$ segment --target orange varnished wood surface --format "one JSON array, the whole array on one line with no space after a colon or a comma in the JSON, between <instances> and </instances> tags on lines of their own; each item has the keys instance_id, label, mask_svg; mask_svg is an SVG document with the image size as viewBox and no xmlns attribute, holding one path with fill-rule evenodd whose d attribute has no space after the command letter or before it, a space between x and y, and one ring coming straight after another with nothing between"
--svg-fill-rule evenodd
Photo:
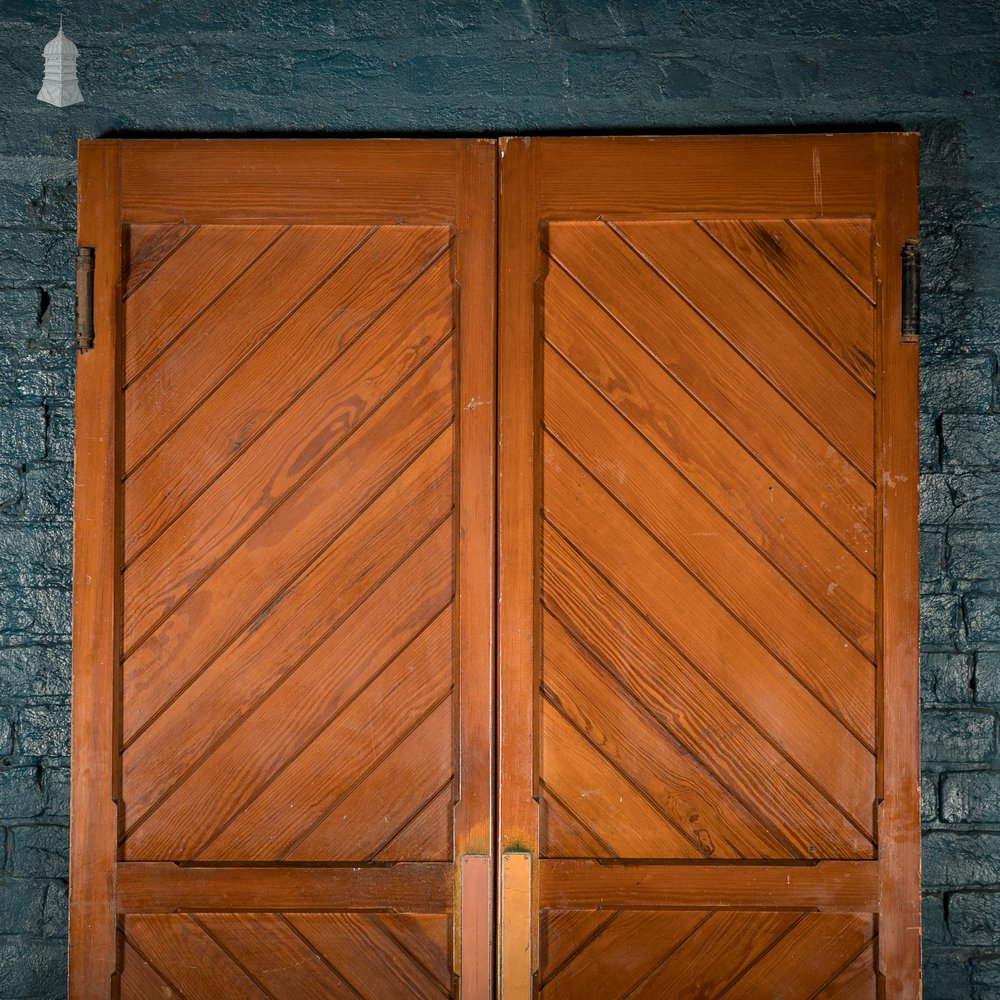
<instances>
[{"instance_id":1,"label":"orange varnished wood surface","mask_svg":"<svg viewBox=\"0 0 1000 1000\"><path fill-rule=\"evenodd\" d=\"M95 603L78 623L78 639L104 645L76 663L80 712L74 754L114 774L92 836L79 824L73 863L104 922L86 930L84 905L74 906L75 997L221 996L453 996L461 989L456 914L482 930L490 921L488 890L455 908L455 870L463 854L488 852L491 836L493 415L495 271L494 143L93 143L83 161L85 191L122 176L121 201L93 199L93 242L103 266L121 240L122 276L101 272L101 350L81 359L81 427L100 433L80 456L81 476L94 476L95 552L78 545L77 580L99 580L111 618ZM466 997L486 999L491 963L488 935L473 956Z\"/></svg>"},{"instance_id":2,"label":"orange varnished wood surface","mask_svg":"<svg viewBox=\"0 0 1000 1000\"><path fill-rule=\"evenodd\" d=\"M916 137L859 133L840 136L305 141L94 141L80 148L80 244L96 246L96 344L78 370L70 995L75 998L594 998L910 1000L919 993L916 605L916 346L899 340L899 245L916 234Z\"/></svg>"},{"instance_id":3,"label":"orange varnished wood surface","mask_svg":"<svg viewBox=\"0 0 1000 1000\"><path fill-rule=\"evenodd\" d=\"M916 755L913 565L915 518L906 506L912 477L915 376L898 334L898 270L889 263L915 204L913 137L867 135L688 139L510 139L501 160L500 441L500 800L498 849L532 850L536 865L533 979L544 997L907 997L918 991ZM906 180L890 194L885 179L900 169ZM886 824L887 787L896 811Z\"/></svg>"}]
</instances>

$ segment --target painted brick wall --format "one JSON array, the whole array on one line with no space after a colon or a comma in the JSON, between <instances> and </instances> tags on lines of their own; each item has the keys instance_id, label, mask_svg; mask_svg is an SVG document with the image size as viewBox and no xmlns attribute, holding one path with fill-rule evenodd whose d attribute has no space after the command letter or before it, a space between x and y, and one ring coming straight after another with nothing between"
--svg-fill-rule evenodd
<instances>
[{"instance_id":1,"label":"painted brick wall","mask_svg":"<svg viewBox=\"0 0 1000 1000\"><path fill-rule=\"evenodd\" d=\"M63 5L67 32L80 46L84 106L61 110L37 102L43 45L55 32L57 4L4 0L0 7L0 835L0 998L62 997L65 963L73 354L71 342L76 139L110 134L482 132L903 127L923 132L921 197L925 271L922 373L924 782L927 999L1000 998L1000 764L996 729L1000 698L1000 408L997 397L997 354L1000 342L1000 6L993 0L776 0L762 5L742 0L530 0L475 3L361 0L337 5L319 0L78 0Z\"/></svg>"}]
</instances>

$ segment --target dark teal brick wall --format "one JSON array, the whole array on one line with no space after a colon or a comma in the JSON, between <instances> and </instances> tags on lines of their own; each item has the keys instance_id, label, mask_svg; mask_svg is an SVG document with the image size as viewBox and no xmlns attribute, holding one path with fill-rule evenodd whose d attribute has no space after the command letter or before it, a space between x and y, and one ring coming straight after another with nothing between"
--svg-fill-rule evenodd
<instances>
[{"instance_id":1,"label":"dark teal brick wall","mask_svg":"<svg viewBox=\"0 0 1000 1000\"><path fill-rule=\"evenodd\" d=\"M779 0L764 5L738 0L502 0L495 2L260 0L80 0L62 5L68 34L79 44L84 106L60 110L38 102L42 47L56 29L56 5L7 0L0 4L0 839L0 999L63 996L65 958L73 352L71 343L76 139L110 134L389 133L901 127L923 132L921 202L925 276L921 420L925 870L927 999L1000 997L1000 767L996 734L1000 695L1000 411L996 392L1000 320L1000 7L994 0Z\"/></svg>"}]
</instances>

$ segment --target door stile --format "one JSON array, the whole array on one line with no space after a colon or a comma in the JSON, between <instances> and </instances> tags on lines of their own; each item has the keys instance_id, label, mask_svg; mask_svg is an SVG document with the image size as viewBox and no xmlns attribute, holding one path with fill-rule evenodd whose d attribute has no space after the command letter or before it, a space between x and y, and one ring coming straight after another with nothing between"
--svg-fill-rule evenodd
<instances>
[{"instance_id":1,"label":"door stile","mask_svg":"<svg viewBox=\"0 0 1000 1000\"><path fill-rule=\"evenodd\" d=\"M455 972L461 979L462 1000L488 1000L492 965L491 902L494 783L494 622L496 379L496 143L490 140L462 143L457 157L456 212L457 257L455 274L459 331L457 407L458 440L456 478L459 513L456 541L458 593L457 637L456 758L458 771L454 823L456 870Z\"/></svg>"},{"instance_id":2,"label":"door stile","mask_svg":"<svg viewBox=\"0 0 1000 1000\"><path fill-rule=\"evenodd\" d=\"M882 382L875 427L881 448L879 457L880 561L876 598L880 677L878 687L881 756L878 776L878 829L880 849L881 900L879 918L879 987L886 1000L914 996L919 992L921 955L920 886L919 761L914 749L919 746L918 605L919 504L916 471L918 467L918 344L902 338L902 271L900 251L905 241L918 238L918 138L915 134L887 135L881 161L881 185L877 236L878 272L882 277L878 332L878 365Z\"/></svg>"},{"instance_id":3,"label":"door stile","mask_svg":"<svg viewBox=\"0 0 1000 1000\"><path fill-rule=\"evenodd\" d=\"M78 244L95 248L93 316L94 347L78 356L76 375L75 480L73 627L73 669L71 826L69 979L76 997L107 996L116 968L116 866L118 831L117 774L118 729L116 724L117 666L120 655L121 596L117 571L120 557L121 491L120 487L121 355L120 343L121 215L120 149L116 142L81 143L79 158Z\"/></svg>"},{"instance_id":4,"label":"door stile","mask_svg":"<svg viewBox=\"0 0 1000 1000\"><path fill-rule=\"evenodd\" d=\"M498 479L498 783L497 855L500 872L498 919L500 930L497 995L507 1000L527 1000L532 994L537 949L538 809L537 789L538 575L538 513L540 470L538 459L538 348L536 328L541 261L538 225L540 200L535 147L531 139L505 138L500 140L498 387L499 402Z\"/></svg>"}]
</instances>

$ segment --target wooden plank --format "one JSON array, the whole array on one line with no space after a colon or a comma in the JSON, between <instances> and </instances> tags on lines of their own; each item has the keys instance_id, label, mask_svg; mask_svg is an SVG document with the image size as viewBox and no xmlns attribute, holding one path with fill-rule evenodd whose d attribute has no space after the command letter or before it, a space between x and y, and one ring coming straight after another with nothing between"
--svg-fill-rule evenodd
<instances>
[{"instance_id":1,"label":"wooden plank","mask_svg":"<svg viewBox=\"0 0 1000 1000\"><path fill-rule=\"evenodd\" d=\"M629 1000L657 1000L684 991L696 996L714 997L724 992L726 985L748 968L752 963L800 918L800 914L790 911L751 913L743 911L723 911L714 913L702 924L630 994Z\"/></svg>"},{"instance_id":2,"label":"wooden plank","mask_svg":"<svg viewBox=\"0 0 1000 1000\"><path fill-rule=\"evenodd\" d=\"M161 1000L180 1000L180 996L167 982L143 957L138 954L133 946L123 941L121 948L121 967L119 976L120 1000L150 1000L155 997Z\"/></svg>"},{"instance_id":3,"label":"wooden plank","mask_svg":"<svg viewBox=\"0 0 1000 1000\"><path fill-rule=\"evenodd\" d=\"M869 558L874 546L873 491L870 483L839 454L709 326L661 281L650 267L604 225L560 222L549 227L549 253L607 310L722 423L862 561Z\"/></svg>"},{"instance_id":4,"label":"wooden plank","mask_svg":"<svg viewBox=\"0 0 1000 1000\"><path fill-rule=\"evenodd\" d=\"M792 852L691 754L668 735L578 646L556 619L546 614L543 623L544 653L542 680L544 695L657 805L707 856L716 858L765 857L793 857ZM543 769L542 781L548 780Z\"/></svg>"},{"instance_id":5,"label":"wooden plank","mask_svg":"<svg viewBox=\"0 0 1000 1000\"><path fill-rule=\"evenodd\" d=\"M690 934L704 918L705 914L696 912L648 912L633 911L619 914L542 987L542 1000L576 1000L583 997L600 997L604 1000L618 1000L628 994L667 954Z\"/></svg>"},{"instance_id":6,"label":"wooden plank","mask_svg":"<svg viewBox=\"0 0 1000 1000\"><path fill-rule=\"evenodd\" d=\"M704 849L675 824L621 770L617 768L547 700L542 703L542 775L546 786L552 789L561 802L621 858L664 857L688 858L704 856Z\"/></svg>"},{"instance_id":7,"label":"wooden plank","mask_svg":"<svg viewBox=\"0 0 1000 1000\"><path fill-rule=\"evenodd\" d=\"M447 997L449 993L385 931L374 918L365 914L321 914L293 913L287 917L292 926L335 968L360 996L368 1000L410 1000L414 997L428 998Z\"/></svg>"},{"instance_id":8,"label":"wooden plank","mask_svg":"<svg viewBox=\"0 0 1000 1000\"><path fill-rule=\"evenodd\" d=\"M872 917L867 914L843 914L813 913L806 915L762 957L720 995L728 1000L755 1000L781 989L793 996L811 997L827 983L830 977L858 952L872 937Z\"/></svg>"},{"instance_id":9,"label":"wooden plank","mask_svg":"<svg viewBox=\"0 0 1000 1000\"><path fill-rule=\"evenodd\" d=\"M136 224L125 227L123 234L123 295L127 297L154 272L161 266L166 259L196 231L197 227L183 224Z\"/></svg>"},{"instance_id":10,"label":"wooden plank","mask_svg":"<svg viewBox=\"0 0 1000 1000\"><path fill-rule=\"evenodd\" d=\"M313 560L346 525L448 427L452 416L450 351L441 350L323 464L315 474L246 539L125 661L124 668L124 732L130 739L168 699L178 692L204 665L265 608L299 572ZM186 547L192 554L199 536L197 530ZM176 664L167 677L161 667L164 661ZM153 589L157 579L148 578Z\"/></svg>"},{"instance_id":11,"label":"wooden plank","mask_svg":"<svg viewBox=\"0 0 1000 1000\"><path fill-rule=\"evenodd\" d=\"M838 219L800 219L790 220L792 226L866 295L872 302L875 298L875 271L873 237L874 228L871 219L863 217Z\"/></svg>"},{"instance_id":12,"label":"wooden plank","mask_svg":"<svg viewBox=\"0 0 1000 1000\"><path fill-rule=\"evenodd\" d=\"M844 135L644 136L554 137L533 140L540 161L541 205L547 218L594 218L611 216L648 216L668 213L734 215L778 214L784 217L826 214L853 215L874 212L877 197L871 182L877 168L879 133Z\"/></svg>"},{"instance_id":13,"label":"wooden plank","mask_svg":"<svg viewBox=\"0 0 1000 1000\"><path fill-rule=\"evenodd\" d=\"M127 858L193 858L206 849L212 838L299 749L326 726L335 713L363 688L376 668L399 653L452 598L451 524L447 521L284 681L278 691L204 756L197 768L124 842ZM329 663L338 663L338 670L330 671Z\"/></svg>"},{"instance_id":14,"label":"wooden plank","mask_svg":"<svg viewBox=\"0 0 1000 1000\"><path fill-rule=\"evenodd\" d=\"M131 383L248 268L284 233L284 226L217 226L200 228L140 287L125 301L125 353L124 382ZM144 260L129 257L130 268L142 274ZM168 226L171 231L181 232L190 227ZM129 231L148 227L130 226Z\"/></svg>"},{"instance_id":15,"label":"wooden plank","mask_svg":"<svg viewBox=\"0 0 1000 1000\"><path fill-rule=\"evenodd\" d=\"M592 831L585 829L578 818L574 817L563 804L559 802L550 789L540 784L541 793L539 801L539 854L544 857L613 857L613 852L598 840Z\"/></svg>"},{"instance_id":16,"label":"wooden plank","mask_svg":"<svg viewBox=\"0 0 1000 1000\"><path fill-rule=\"evenodd\" d=\"M384 433L402 418L400 412L418 393L425 393L424 406L452 407L451 340L446 340L447 326L410 329L404 340L390 317L375 328L318 380L125 570L125 646L130 651L259 524L305 483L314 490L317 468L340 460L344 450L358 449L358 441Z\"/></svg>"},{"instance_id":17,"label":"wooden plank","mask_svg":"<svg viewBox=\"0 0 1000 1000\"><path fill-rule=\"evenodd\" d=\"M120 654L121 605L117 574L121 549L115 528L119 521L121 456L119 446L121 352L118 289L120 281L120 144L106 141L80 143L78 244L95 248L94 301L95 348L77 358L75 447L72 742L73 780L71 785L69 979L73 999L107 996L116 966L117 931L113 900L118 814L116 802L115 759L118 736L115 721L116 668Z\"/></svg>"},{"instance_id":18,"label":"wooden plank","mask_svg":"<svg viewBox=\"0 0 1000 1000\"><path fill-rule=\"evenodd\" d=\"M319 824L313 827L285 856L291 861L304 862L315 859L340 860L375 857L383 844L402 828L414 812L414 802L418 806L436 793L452 775L452 706L450 698L446 698L429 714L345 796L333 802ZM447 860L426 855L413 860Z\"/></svg>"},{"instance_id":19,"label":"wooden plank","mask_svg":"<svg viewBox=\"0 0 1000 1000\"><path fill-rule=\"evenodd\" d=\"M251 221L318 222L372 224L381 222L450 223L455 211L455 158L462 140L368 139L290 141L262 139L165 140L133 140L126 144L123 163L124 215L127 221L247 222Z\"/></svg>"},{"instance_id":20,"label":"wooden plank","mask_svg":"<svg viewBox=\"0 0 1000 1000\"><path fill-rule=\"evenodd\" d=\"M270 911L378 911L428 913L450 912L451 906L452 865L448 863L419 862L380 866L260 867L179 865L168 862L124 862L118 866L118 906L121 913L229 912L239 910Z\"/></svg>"},{"instance_id":21,"label":"wooden plank","mask_svg":"<svg viewBox=\"0 0 1000 1000\"><path fill-rule=\"evenodd\" d=\"M130 472L154 450L227 376L304 302L358 244L368 231L361 227L290 227L219 297L127 387L125 395L125 472Z\"/></svg>"},{"instance_id":22,"label":"wooden plank","mask_svg":"<svg viewBox=\"0 0 1000 1000\"><path fill-rule=\"evenodd\" d=\"M872 662L797 589L698 492L554 352L545 354L545 428L588 470L619 503L749 629L823 701L857 730L873 732L875 672ZM863 807L871 820L870 800Z\"/></svg>"},{"instance_id":23,"label":"wooden plank","mask_svg":"<svg viewBox=\"0 0 1000 1000\"><path fill-rule=\"evenodd\" d=\"M693 587L686 571L651 540L575 462L546 439L546 518L626 597L640 609L701 671L718 674L723 691L739 683L725 665L737 661L746 680L761 687L772 702L784 701L785 723L777 719L770 734L779 746L794 745L797 758L820 789L828 790L834 802L852 802L860 789L867 789L867 802L873 803L874 760L865 746L704 589ZM822 815L827 822L813 830L816 842L800 844L819 857L849 849L854 857L868 857L872 842L841 814L824 809L818 796L813 807L816 820ZM874 721L871 715L866 720L870 731Z\"/></svg>"},{"instance_id":24,"label":"wooden plank","mask_svg":"<svg viewBox=\"0 0 1000 1000\"><path fill-rule=\"evenodd\" d=\"M449 783L378 853L376 861L400 861L421 858L443 857L449 853L452 843L452 817L454 801L453 785Z\"/></svg>"},{"instance_id":25,"label":"wooden plank","mask_svg":"<svg viewBox=\"0 0 1000 1000\"><path fill-rule=\"evenodd\" d=\"M240 965L217 944L191 916L179 914L132 914L125 918L125 937L136 945L176 986L182 995L193 1000L210 1000L223 996L237 1000L265 1000L268 996Z\"/></svg>"},{"instance_id":26,"label":"wooden plank","mask_svg":"<svg viewBox=\"0 0 1000 1000\"><path fill-rule=\"evenodd\" d=\"M879 448L882 557L878 605L880 627L880 804L878 821L884 877L882 887L883 910L879 925L878 967L885 978L885 1000L899 1000L920 994L920 957L919 684L918 655L918 528L917 456L918 345L901 341L901 273L899 252L904 240L918 237L917 181L918 146L917 135L899 135L885 142L881 169L880 214L876 222L879 278L883 292L879 307L878 362L881 384L877 420Z\"/></svg>"},{"instance_id":27,"label":"wooden plank","mask_svg":"<svg viewBox=\"0 0 1000 1000\"><path fill-rule=\"evenodd\" d=\"M873 309L865 297L793 228L783 220L705 220L698 223L744 267L816 337L844 367L869 388L874 388Z\"/></svg>"},{"instance_id":28,"label":"wooden plank","mask_svg":"<svg viewBox=\"0 0 1000 1000\"><path fill-rule=\"evenodd\" d=\"M590 910L548 910L541 911L539 936L540 956L540 978L543 985L579 950L615 916L602 911Z\"/></svg>"},{"instance_id":29,"label":"wooden plank","mask_svg":"<svg viewBox=\"0 0 1000 1000\"><path fill-rule=\"evenodd\" d=\"M450 919L447 914L419 914L407 913L393 914L381 913L373 919L434 977L441 986L448 990L451 984L451 973L449 959L449 927Z\"/></svg>"},{"instance_id":30,"label":"wooden plank","mask_svg":"<svg viewBox=\"0 0 1000 1000\"><path fill-rule=\"evenodd\" d=\"M745 805L768 823L773 834L794 856L808 857L807 847L827 824L828 802L789 759L796 760L789 748L810 760L809 727L795 725L794 719L810 715L811 708L783 705L768 682L762 683L749 674L728 671L711 659L703 672L682 655L632 606L572 550L558 534L550 530L544 535L545 555L544 571L546 608L563 622L572 625L573 634L586 643L617 683L697 758L734 789L739 789Z\"/></svg>"},{"instance_id":31,"label":"wooden plank","mask_svg":"<svg viewBox=\"0 0 1000 1000\"><path fill-rule=\"evenodd\" d=\"M867 948L815 996L815 1000L874 1000L877 994L875 948L874 944Z\"/></svg>"},{"instance_id":32,"label":"wooden plank","mask_svg":"<svg viewBox=\"0 0 1000 1000\"><path fill-rule=\"evenodd\" d=\"M540 863L540 907L547 908L615 910L642 907L810 908L825 912L879 911L879 866L878 862L826 861L807 864L754 865L745 863L702 865L693 863L627 864L569 859L543 859Z\"/></svg>"},{"instance_id":33,"label":"wooden plank","mask_svg":"<svg viewBox=\"0 0 1000 1000\"><path fill-rule=\"evenodd\" d=\"M790 579L864 648L872 646L874 629L874 587L872 574L843 546L717 422L665 371L649 364L648 355L609 315L590 310L588 296L560 269L551 270L546 282L545 331L547 340L606 399Z\"/></svg>"},{"instance_id":34,"label":"wooden plank","mask_svg":"<svg viewBox=\"0 0 1000 1000\"><path fill-rule=\"evenodd\" d=\"M761 286L732 260L695 221L617 223L614 227L663 277L666 281L728 341L826 437L870 479L874 477L874 408L871 394L850 375Z\"/></svg>"},{"instance_id":35,"label":"wooden plank","mask_svg":"<svg viewBox=\"0 0 1000 1000\"><path fill-rule=\"evenodd\" d=\"M226 951L235 956L271 997L328 997L332 1000L356 1000L357 994L315 951L291 926L280 913L207 913L198 915L198 921Z\"/></svg>"},{"instance_id":36,"label":"wooden plank","mask_svg":"<svg viewBox=\"0 0 1000 1000\"><path fill-rule=\"evenodd\" d=\"M438 328L451 325L450 268L446 258L424 271L433 256L444 250L445 229L419 227L379 228L308 301L231 374L126 481L125 518L125 556L128 563L171 522L321 375L416 277L415 285L407 298L408 321L415 327L425 324Z\"/></svg>"},{"instance_id":37,"label":"wooden plank","mask_svg":"<svg viewBox=\"0 0 1000 1000\"><path fill-rule=\"evenodd\" d=\"M224 649L122 753L122 783L126 830L198 760L204 747L220 740L265 698L269 691L337 627L395 566L445 519L452 505L452 434L448 431L372 502L286 590L275 603ZM232 677L239 676L239 685L232 684Z\"/></svg>"},{"instance_id":38,"label":"wooden plank","mask_svg":"<svg viewBox=\"0 0 1000 1000\"><path fill-rule=\"evenodd\" d=\"M499 993L501 1000L531 1000L534 994L533 982L532 939L533 912L532 889L532 856L525 852L506 852L501 859L500 890L499 980L500 984Z\"/></svg>"}]
</instances>

